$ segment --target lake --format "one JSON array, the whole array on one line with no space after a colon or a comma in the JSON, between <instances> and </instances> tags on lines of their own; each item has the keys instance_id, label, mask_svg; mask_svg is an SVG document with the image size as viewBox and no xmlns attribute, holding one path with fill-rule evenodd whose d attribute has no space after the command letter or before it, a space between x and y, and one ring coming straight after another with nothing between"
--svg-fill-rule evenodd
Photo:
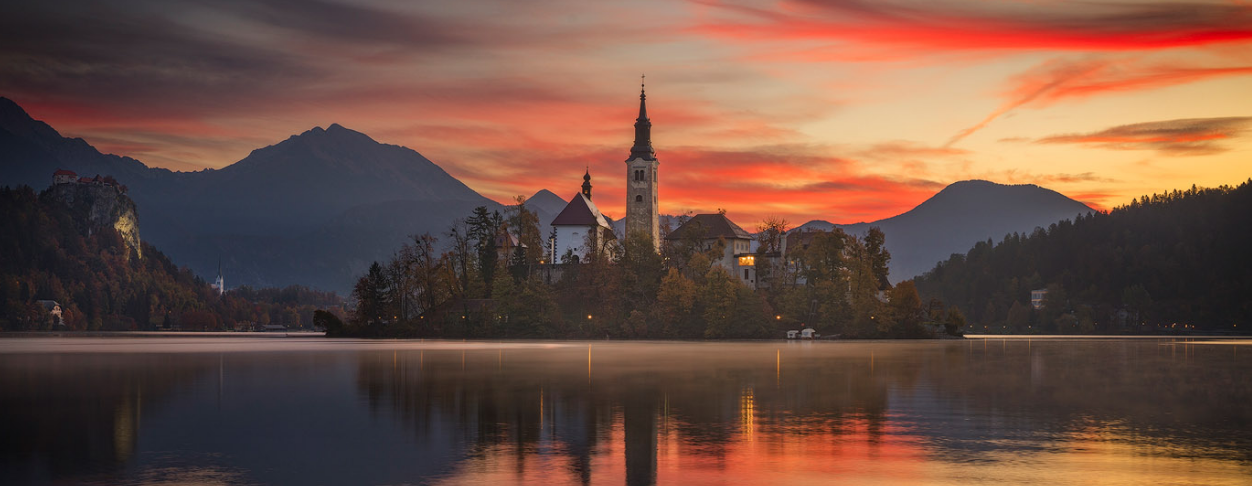
<instances>
[{"instance_id":1,"label":"lake","mask_svg":"<svg viewBox=\"0 0 1252 486\"><path fill-rule=\"evenodd\" d=\"M0 484L682 484L1252 484L1252 349L1250 340L1116 339L984 339L876 342L522 342L374 341L240 335L229 337L0 338Z\"/></svg>"}]
</instances>

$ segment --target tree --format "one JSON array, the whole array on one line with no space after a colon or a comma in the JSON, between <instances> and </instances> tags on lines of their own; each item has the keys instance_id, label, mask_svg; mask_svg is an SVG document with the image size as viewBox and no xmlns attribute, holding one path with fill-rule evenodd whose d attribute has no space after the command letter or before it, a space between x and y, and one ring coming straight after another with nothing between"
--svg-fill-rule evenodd
<instances>
[{"instance_id":1,"label":"tree","mask_svg":"<svg viewBox=\"0 0 1252 486\"><path fill-rule=\"evenodd\" d=\"M767 254L782 252L783 241L789 228L789 224L787 220L783 218L775 216L766 216L757 227L758 232L756 237L759 244L757 252Z\"/></svg>"},{"instance_id":2,"label":"tree","mask_svg":"<svg viewBox=\"0 0 1252 486\"><path fill-rule=\"evenodd\" d=\"M347 330L345 325L338 317L331 313L321 309L314 311L313 323L314 327L324 329L328 337L336 337L344 335Z\"/></svg>"},{"instance_id":3,"label":"tree","mask_svg":"<svg viewBox=\"0 0 1252 486\"><path fill-rule=\"evenodd\" d=\"M928 332L922 328L924 317L924 311L921 299L912 281L908 280L900 283L889 291L888 318L880 320L880 326L887 325L879 328L884 336L914 338L928 336Z\"/></svg>"},{"instance_id":4,"label":"tree","mask_svg":"<svg viewBox=\"0 0 1252 486\"><path fill-rule=\"evenodd\" d=\"M1252 292L1252 260L1244 249L1252 247L1252 225L1247 224L1252 203L1252 179L1236 187L1192 188L1143 197L1109 212L1082 214L1024 235L1011 234L998 243L988 241L975 244L967 254L950 258L916 279L918 290L926 297L937 297L964 310L980 309L993 302L1000 315L978 314L980 324L1003 318L1014 301L1025 301L1030 290L1050 285L1060 286L1064 294L1051 291L1038 315L1041 326L1052 330L1062 320L1061 326L1113 330L1119 322L1133 332L1152 332L1159 328L1153 324L1176 322L1198 330L1234 330L1235 323L1252 320L1252 306L1245 305Z\"/></svg>"},{"instance_id":5,"label":"tree","mask_svg":"<svg viewBox=\"0 0 1252 486\"><path fill-rule=\"evenodd\" d=\"M626 309L647 311L655 304L664 269L664 263L652 243L650 234L643 231L635 231L627 235L622 255L617 267L621 274L620 276Z\"/></svg>"},{"instance_id":6,"label":"tree","mask_svg":"<svg viewBox=\"0 0 1252 486\"><path fill-rule=\"evenodd\" d=\"M498 260L497 246L496 242L504 223L499 211L489 212L485 205L474 208L473 214L466 222L468 226L468 238L473 241L477 256L477 265L484 287L484 297L491 298L492 293L492 284Z\"/></svg>"},{"instance_id":7,"label":"tree","mask_svg":"<svg viewBox=\"0 0 1252 486\"><path fill-rule=\"evenodd\" d=\"M944 322L944 329L945 333L951 336L960 336L960 330L966 326L966 321L964 316L956 306L953 306L948 309L946 319Z\"/></svg>"},{"instance_id":8,"label":"tree","mask_svg":"<svg viewBox=\"0 0 1252 486\"><path fill-rule=\"evenodd\" d=\"M696 304L700 308L705 325L703 337L715 339L761 337L767 334L765 308L760 297L719 266L709 270L702 284L698 286L696 294Z\"/></svg>"},{"instance_id":9,"label":"tree","mask_svg":"<svg viewBox=\"0 0 1252 486\"><path fill-rule=\"evenodd\" d=\"M789 279L787 264L781 264L782 251L789 223L784 219L773 216L767 216L757 228L757 234L758 246L754 265L758 284L758 288L765 290L771 299L775 301L779 298L783 285L789 282L794 284L794 279Z\"/></svg>"},{"instance_id":10,"label":"tree","mask_svg":"<svg viewBox=\"0 0 1252 486\"><path fill-rule=\"evenodd\" d=\"M537 214L526 207L527 198L523 195L519 195L514 198L516 205L508 219L507 224L522 247L525 247L523 265L532 265L542 259L544 254L540 231L540 222Z\"/></svg>"},{"instance_id":11,"label":"tree","mask_svg":"<svg viewBox=\"0 0 1252 486\"><path fill-rule=\"evenodd\" d=\"M361 327L374 331L380 326L383 321L390 321L392 317L391 286L381 265L377 262L373 262L366 275L360 278L354 288L353 297L357 304L354 320Z\"/></svg>"},{"instance_id":12,"label":"tree","mask_svg":"<svg viewBox=\"0 0 1252 486\"><path fill-rule=\"evenodd\" d=\"M664 334L669 337L681 337L685 338L698 337L703 330L702 326L695 322L692 314L694 306L696 293L696 283L685 276L676 268L670 268L660 284L657 295L657 305L655 309L656 314L663 328Z\"/></svg>"},{"instance_id":13,"label":"tree","mask_svg":"<svg viewBox=\"0 0 1252 486\"><path fill-rule=\"evenodd\" d=\"M1152 307L1152 298L1142 284L1137 283L1125 288L1122 293L1122 304L1126 309L1131 319L1132 329L1139 329L1147 325L1149 314L1148 310Z\"/></svg>"},{"instance_id":14,"label":"tree","mask_svg":"<svg viewBox=\"0 0 1252 486\"><path fill-rule=\"evenodd\" d=\"M439 240L427 233L411 236L412 242L404 246L400 253L406 273L406 278L409 282L410 292L417 304L412 313L404 314L407 319L435 308L450 299L449 286L444 280L450 273L445 269L446 259L436 255L435 246Z\"/></svg>"},{"instance_id":15,"label":"tree","mask_svg":"<svg viewBox=\"0 0 1252 486\"><path fill-rule=\"evenodd\" d=\"M878 290L885 290L891 287L888 277L889 270L888 265L891 258L891 254L885 247L885 235L881 229L877 227L871 227L867 233L864 242L867 255L870 261L870 267L874 277L878 285Z\"/></svg>"},{"instance_id":16,"label":"tree","mask_svg":"<svg viewBox=\"0 0 1252 486\"><path fill-rule=\"evenodd\" d=\"M457 297L465 297L471 281L471 251L473 247L473 242L470 236L471 227L466 219L459 219L449 227L448 235L452 240L451 248L444 255L444 259L451 268L454 278L448 281L450 295Z\"/></svg>"},{"instance_id":17,"label":"tree","mask_svg":"<svg viewBox=\"0 0 1252 486\"><path fill-rule=\"evenodd\" d=\"M1013 332L1022 332L1029 327L1031 310L1028 306L1024 305L1019 301L1014 301L1008 312L1006 325L1009 330Z\"/></svg>"}]
</instances>

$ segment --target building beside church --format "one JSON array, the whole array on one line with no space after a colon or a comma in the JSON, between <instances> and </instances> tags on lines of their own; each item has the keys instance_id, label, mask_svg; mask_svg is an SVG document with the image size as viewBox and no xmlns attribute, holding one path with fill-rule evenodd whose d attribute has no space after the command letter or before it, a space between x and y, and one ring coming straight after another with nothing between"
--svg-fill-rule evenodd
<instances>
[{"instance_id":1,"label":"building beside church","mask_svg":"<svg viewBox=\"0 0 1252 486\"><path fill-rule=\"evenodd\" d=\"M642 233L648 235L651 239L655 249L660 250L660 239L658 215L659 196L658 192L659 178L658 172L659 164L650 139L651 124L646 111L646 96L641 85L639 114L635 123L635 139L629 156L625 162L627 167L626 213L623 238L629 238L631 234Z\"/></svg>"},{"instance_id":2,"label":"building beside church","mask_svg":"<svg viewBox=\"0 0 1252 486\"><path fill-rule=\"evenodd\" d=\"M587 245L595 243L601 251L610 251L617 238L610 224L592 201L592 187L588 170L584 176L582 191L576 194L562 211L554 218L550 224L556 234L555 241L550 241L550 261L554 263L564 263L567 256L579 261L585 259L592 248Z\"/></svg>"},{"instance_id":3,"label":"building beside church","mask_svg":"<svg viewBox=\"0 0 1252 486\"><path fill-rule=\"evenodd\" d=\"M722 213L696 215L671 232L665 239L672 244L681 244L685 241L698 243L699 247L706 251L713 248L720 240L725 242L722 256L713 262L751 288L756 288L755 256L751 251L752 235L737 225Z\"/></svg>"}]
</instances>

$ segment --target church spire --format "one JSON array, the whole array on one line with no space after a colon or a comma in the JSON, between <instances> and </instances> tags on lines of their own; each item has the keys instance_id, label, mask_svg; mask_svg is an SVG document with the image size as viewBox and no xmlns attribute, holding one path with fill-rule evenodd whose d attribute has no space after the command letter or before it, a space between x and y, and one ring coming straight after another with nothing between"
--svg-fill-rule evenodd
<instances>
[{"instance_id":1,"label":"church spire","mask_svg":"<svg viewBox=\"0 0 1252 486\"><path fill-rule=\"evenodd\" d=\"M645 160L655 160L655 152L652 147L650 137L651 123L646 112L646 97L643 80L643 76L641 76L641 89L639 114L635 124L635 138L629 159L641 158Z\"/></svg>"},{"instance_id":2,"label":"church spire","mask_svg":"<svg viewBox=\"0 0 1252 486\"><path fill-rule=\"evenodd\" d=\"M590 181L591 177L589 174L589 167L588 167L583 179L584 179L582 186L582 193L589 201L592 197L592 191L591 193L592 186Z\"/></svg>"}]
</instances>

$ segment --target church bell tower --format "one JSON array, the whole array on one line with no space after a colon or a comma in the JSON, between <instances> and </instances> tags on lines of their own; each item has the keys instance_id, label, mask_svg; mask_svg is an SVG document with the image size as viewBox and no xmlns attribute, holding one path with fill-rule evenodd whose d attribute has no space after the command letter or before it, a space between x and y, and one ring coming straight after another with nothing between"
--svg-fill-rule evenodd
<instances>
[{"instance_id":1,"label":"church bell tower","mask_svg":"<svg viewBox=\"0 0 1252 486\"><path fill-rule=\"evenodd\" d=\"M634 125L635 129L635 139L629 156L625 163L627 167L627 192L625 232L624 239L640 232L650 236L654 247L659 251L660 241L658 215L658 168L659 164L650 140L651 123L647 116L644 87L641 82L641 88L639 114Z\"/></svg>"}]
</instances>

